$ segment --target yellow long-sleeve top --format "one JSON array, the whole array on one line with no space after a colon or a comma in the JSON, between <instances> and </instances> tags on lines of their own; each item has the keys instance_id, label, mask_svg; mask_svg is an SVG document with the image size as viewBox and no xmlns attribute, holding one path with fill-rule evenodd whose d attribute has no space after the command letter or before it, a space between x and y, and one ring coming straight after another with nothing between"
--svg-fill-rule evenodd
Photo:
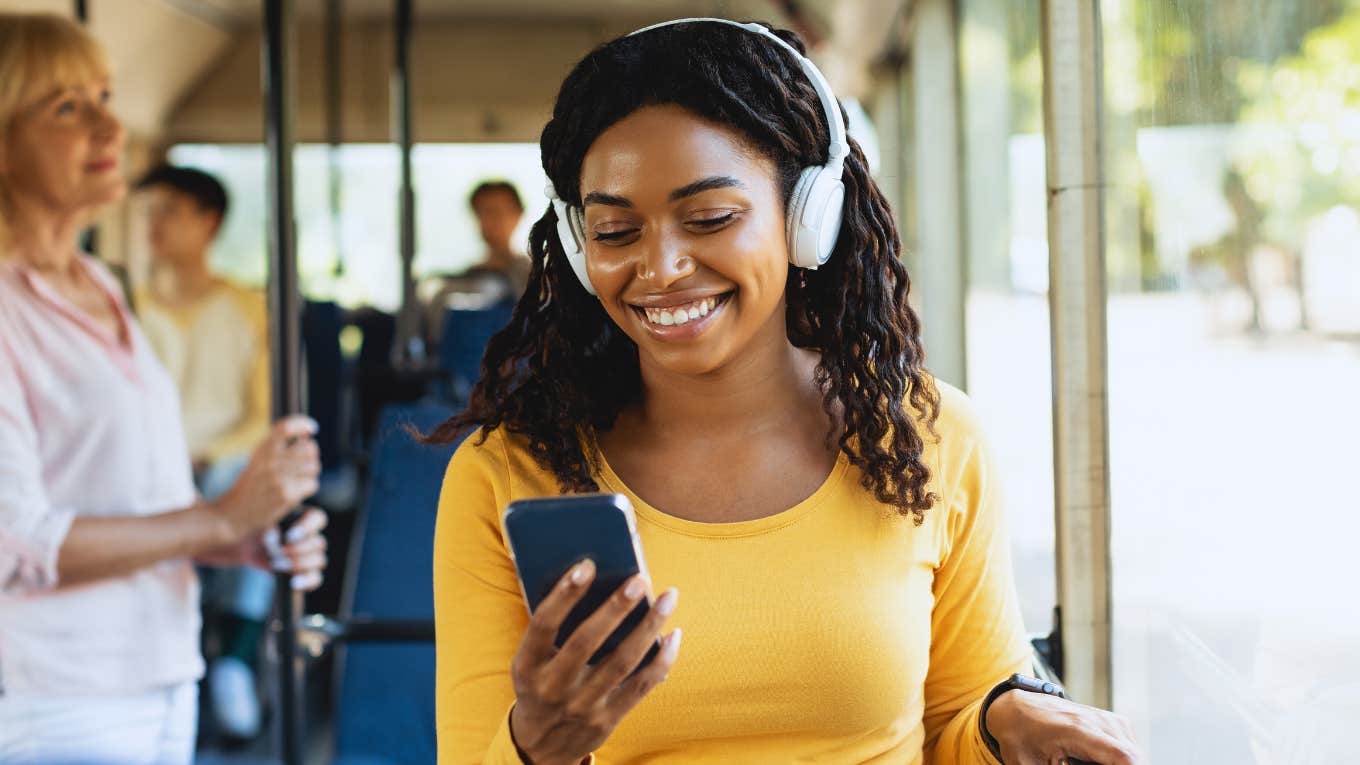
<instances>
[{"instance_id":1,"label":"yellow long-sleeve top","mask_svg":"<svg viewBox=\"0 0 1360 765\"><path fill-rule=\"evenodd\" d=\"M752 521L716 524L687 521L658 511L628 489L605 463L597 477L601 490L624 493L632 501L655 593L676 586L682 597L669 625L682 627L685 637L671 675L626 717L594 757L602 765L634 763L993 763L976 726L981 702L992 685L1028 667L1029 648L1019 615L994 469L965 395L940 383L942 402L935 445L927 434L926 460L939 501L919 526L878 501L860 484L861 473L842 455L825 483L804 501L780 513ZM561 494L554 476L536 465L523 439L498 428L479 446L475 435L459 448L449 464L440 501L434 553L437 648L437 716L440 765L520 763L507 725L514 694L509 667L528 620L499 516L512 499Z\"/></svg>"},{"instance_id":2,"label":"yellow long-sleeve top","mask_svg":"<svg viewBox=\"0 0 1360 765\"><path fill-rule=\"evenodd\" d=\"M267 310L263 293L222 281L196 302L186 305L170 305L157 300L150 289L137 294L138 313L146 337L179 389L182 417L192 458L209 462L250 453L266 436L271 422Z\"/></svg>"}]
</instances>

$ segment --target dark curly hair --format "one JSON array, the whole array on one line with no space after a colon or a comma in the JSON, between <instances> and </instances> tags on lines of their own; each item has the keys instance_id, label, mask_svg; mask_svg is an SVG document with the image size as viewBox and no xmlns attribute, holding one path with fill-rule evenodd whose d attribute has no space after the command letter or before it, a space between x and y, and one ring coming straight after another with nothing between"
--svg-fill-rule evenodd
<instances>
[{"instance_id":1,"label":"dark curly hair","mask_svg":"<svg viewBox=\"0 0 1360 765\"><path fill-rule=\"evenodd\" d=\"M940 394L924 369L919 319L908 305L909 276L900 260L901 245L889 207L869 173L863 153L852 141L843 176L846 191L842 227L830 261L815 272L791 267L787 284L787 327L792 344L821 354L815 375L827 413L844 424L842 432L828 435L862 472L864 487L919 525L937 497L927 491L930 474L922 459L924 443L911 410L921 414L933 437ZM579 173L586 151L603 131L643 106L672 104L738 131L777 165L784 200L788 200L802 168L826 163L829 139L823 108L797 61L769 40L728 25L693 21L610 41L588 54L566 77L541 138L542 165L556 190L569 205L582 205ZM477 425L485 435L499 426L524 437L536 462L557 477L564 492L598 491L599 451L593 434L610 429L622 408L641 400L638 347L612 322L596 298L587 293L568 264L557 235L557 219L551 204L529 234L532 268L528 288L515 307L510 323L490 340L468 408L427 434L428 441L447 444ZM801 52L804 44L792 31L774 32Z\"/></svg>"}]
</instances>

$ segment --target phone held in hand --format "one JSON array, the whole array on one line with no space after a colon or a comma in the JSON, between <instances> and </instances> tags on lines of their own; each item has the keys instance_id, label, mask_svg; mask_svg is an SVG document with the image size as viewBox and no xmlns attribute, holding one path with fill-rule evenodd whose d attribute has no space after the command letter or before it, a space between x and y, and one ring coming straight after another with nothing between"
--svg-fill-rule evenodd
<instances>
[{"instance_id":1,"label":"phone held in hand","mask_svg":"<svg viewBox=\"0 0 1360 765\"><path fill-rule=\"evenodd\" d=\"M588 590L564 620L555 639L559 649L574 631L619 589L628 578L641 572L650 582L637 533L634 512L629 499L621 494L585 494L520 500L511 503L504 512L504 525L526 603L531 614L574 565L589 558L595 564L596 574ZM653 594L649 591L588 661L593 666L605 657L637 627L652 606ZM656 641L638 667L647 666L660 648Z\"/></svg>"}]
</instances>

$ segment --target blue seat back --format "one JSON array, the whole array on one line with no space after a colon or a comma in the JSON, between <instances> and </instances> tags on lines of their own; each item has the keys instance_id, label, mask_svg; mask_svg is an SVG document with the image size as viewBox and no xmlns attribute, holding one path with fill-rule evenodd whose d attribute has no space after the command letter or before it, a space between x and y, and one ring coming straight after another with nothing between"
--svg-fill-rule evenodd
<instances>
[{"instance_id":1,"label":"blue seat back","mask_svg":"<svg viewBox=\"0 0 1360 765\"><path fill-rule=\"evenodd\" d=\"M450 408L429 404L391 405L383 411L375 438L369 494L355 536L355 549L351 554L355 572L347 614L390 619L433 619L432 548L437 505L444 472L456 445L434 447L419 443L402 427L408 423L425 433L454 412ZM390 765L433 765L437 759L434 710L434 645L406 644L356 644L343 647L339 657L340 684L336 716L336 757L342 763L386 763Z\"/></svg>"},{"instance_id":2,"label":"blue seat back","mask_svg":"<svg viewBox=\"0 0 1360 765\"><path fill-rule=\"evenodd\" d=\"M441 366L452 374L456 400L462 398L479 378L481 363L487 344L493 335L508 324L513 312L514 302L506 300L483 309L447 309L444 316L439 355Z\"/></svg>"},{"instance_id":3,"label":"blue seat back","mask_svg":"<svg viewBox=\"0 0 1360 765\"><path fill-rule=\"evenodd\" d=\"M307 410L320 427L316 438L323 467L328 470L338 466L342 458L341 409L341 391L344 380L344 364L339 338L342 327L342 311L335 302L307 301L302 313L302 336L306 373Z\"/></svg>"}]
</instances>

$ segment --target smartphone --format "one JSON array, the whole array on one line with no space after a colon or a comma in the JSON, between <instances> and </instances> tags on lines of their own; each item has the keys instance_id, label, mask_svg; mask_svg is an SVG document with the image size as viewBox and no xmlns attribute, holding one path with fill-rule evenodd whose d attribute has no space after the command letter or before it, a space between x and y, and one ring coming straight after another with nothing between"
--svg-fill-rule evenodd
<instances>
[{"instance_id":1,"label":"smartphone","mask_svg":"<svg viewBox=\"0 0 1360 765\"><path fill-rule=\"evenodd\" d=\"M638 536L633 508L627 497L620 494L587 494L519 500L511 503L504 512L504 525L528 610L532 614L573 566L587 558L595 562L596 574L588 590L564 620L556 637L556 645L560 648L580 624L588 618L629 578L640 573L649 579ZM651 607L652 595L650 591L625 618L587 663L593 665L605 658L641 623ZM655 641L638 668L650 663L659 649L659 642Z\"/></svg>"}]
</instances>

